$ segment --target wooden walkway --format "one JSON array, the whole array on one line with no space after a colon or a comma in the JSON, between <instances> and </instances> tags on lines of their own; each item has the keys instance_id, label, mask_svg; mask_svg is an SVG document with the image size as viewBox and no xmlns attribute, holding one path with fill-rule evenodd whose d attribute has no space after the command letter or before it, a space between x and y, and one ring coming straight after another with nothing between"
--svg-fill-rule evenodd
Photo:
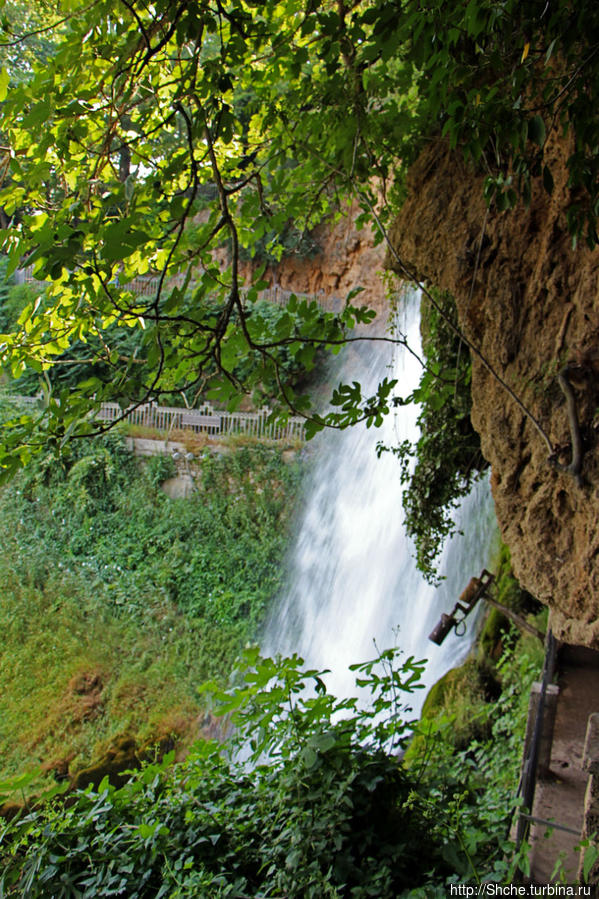
<instances>
[{"instance_id":1,"label":"wooden walkway","mask_svg":"<svg viewBox=\"0 0 599 899\"><path fill-rule=\"evenodd\" d=\"M205 434L214 438L220 438L232 435L244 435L262 439L296 441L305 441L304 418L291 416L285 421L279 422L270 420L271 411L267 408L254 412L229 412L214 409L211 404L205 403L197 409L189 409L178 407L165 407L149 402L132 409L126 413L126 420L131 424L163 431L167 434L179 430L187 430ZM98 417L105 421L113 421L122 416L123 411L117 403L103 403Z\"/></svg>"},{"instance_id":2,"label":"wooden walkway","mask_svg":"<svg viewBox=\"0 0 599 899\"><path fill-rule=\"evenodd\" d=\"M530 835L531 853L531 881L536 884L556 883L554 869L559 858L563 858L562 869L568 884L577 881L580 853L577 847L580 842L583 823L583 814L589 775L583 768L583 751L589 715L599 711L599 653L578 646L563 646L558 665L559 693L548 775L537 782L533 810L533 817L546 821L553 821L561 827L552 828L539 823L533 825ZM597 895L595 883L593 895Z\"/></svg>"}]
</instances>

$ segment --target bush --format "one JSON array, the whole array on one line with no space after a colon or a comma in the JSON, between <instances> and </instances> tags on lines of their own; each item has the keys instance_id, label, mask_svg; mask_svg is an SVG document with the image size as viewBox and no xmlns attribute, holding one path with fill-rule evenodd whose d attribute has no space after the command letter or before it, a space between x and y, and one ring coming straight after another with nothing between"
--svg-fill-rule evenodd
<instances>
[{"instance_id":1,"label":"bush","mask_svg":"<svg viewBox=\"0 0 599 899\"><path fill-rule=\"evenodd\" d=\"M167 480L176 476L177 472L176 466L172 456L164 454L160 454L155 456L150 457L145 464L145 473L151 485L155 488L159 488Z\"/></svg>"},{"instance_id":2,"label":"bush","mask_svg":"<svg viewBox=\"0 0 599 899\"><path fill-rule=\"evenodd\" d=\"M170 769L168 760L144 768L118 789L105 780L98 787L38 806L0 826L3 895L56 896L200 897L286 896L290 899L333 897L337 899L429 899L446 896L449 883L486 879L510 883L515 873L503 857L514 849L505 836L513 810L529 686L538 669L523 647L503 660L505 691L493 710L492 738L473 742L461 753L445 740L442 721L427 721L422 763L408 768L399 760L413 724L406 720L404 698L418 688L422 665L410 658L398 665L398 651L386 650L374 661L354 666L357 684L371 692L371 707L359 709L356 699L338 701L326 691L321 672L302 672L300 659L261 659L255 650L250 651L231 691L208 684L203 688L232 723L230 744L199 743L185 762Z\"/></svg>"},{"instance_id":3,"label":"bush","mask_svg":"<svg viewBox=\"0 0 599 899\"><path fill-rule=\"evenodd\" d=\"M84 575L109 605L134 614L142 614L151 596L165 597L187 613L216 624L233 625L241 622L247 640L251 637L280 582L282 559L287 547L289 525L300 480L298 465L284 463L280 449L260 445L243 447L226 455L205 451L200 458L196 493L187 499L169 499L158 486L172 471L172 460L163 456L149 462L145 478L119 435L113 434L101 440L81 440L69 446L70 453L58 461L51 456L41 457L0 492L0 517L13 537L13 566L25 581L35 557L43 556L45 568L62 567Z\"/></svg>"},{"instance_id":4,"label":"bush","mask_svg":"<svg viewBox=\"0 0 599 899\"><path fill-rule=\"evenodd\" d=\"M169 770L164 764L148 766L118 790L105 781L97 789L73 795L68 802L43 806L6 825L0 843L5 869L2 884L7 893L93 897L101 895L205 897L275 895L294 897L396 897L435 863L444 867L416 804L409 800L413 787L397 759L386 751L391 745L400 746L408 732L397 697L414 689L421 670L409 659L399 671L392 665L396 653L386 652L377 662L358 667L359 679L373 689L384 723L374 711L357 711L355 703L339 702L327 693L318 672L302 674L297 658L274 662L250 653L237 690L217 694L222 710L230 713L237 730L228 754L217 744L200 744L184 764ZM252 763L250 768L235 755L249 750ZM304 692L309 683L317 693Z\"/></svg>"},{"instance_id":5,"label":"bush","mask_svg":"<svg viewBox=\"0 0 599 899\"><path fill-rule=\"evenodd\" d=\"M256 634L266 608L279 587L300 478L299 465L284 463L280 449L258 445L222 454L206 452L199 461L196 493L188 499L170 500L157 486L166 471L162 459L145 472L119 435L112 432L103 439L73 441L61 459L42 454L0 490L0 521L5 538L0 567L0 623L8 665L0 665L0 782L4 776L41 759L45 766L68 757L70 773L106 750L106 741L125 733L146 742L174 731L186 743L199 732L202 709L195 687L207 677L227 679L240 651ZM79 670L100 673L103 687L93 708L68 686Z\"/></svg>"}]
</instances>

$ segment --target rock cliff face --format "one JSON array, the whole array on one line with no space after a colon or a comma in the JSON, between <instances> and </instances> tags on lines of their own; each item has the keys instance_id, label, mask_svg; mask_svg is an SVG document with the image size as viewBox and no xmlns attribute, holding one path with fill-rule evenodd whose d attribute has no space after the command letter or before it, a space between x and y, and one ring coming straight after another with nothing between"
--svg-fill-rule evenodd
<instances>
[{"instance_id":1,"label":"rock cliff face","mask_svg":"<svg viewBox=\"0 0 599 899\"><path fill-rule=\"evenodd\" d=\"M567 365L583 441L582 481L548 463L549 450L539 431L478 359L473 362L473 424L481 436L484 455L492 465L492 488L502 537L511 549L514 568L523 586L551 608L551 624L558 638L599 648L599 453L597 445L599 422L599 250L572 249L564 212L570 200L565 164L550 196L537 190L530 206L501 214L487 212L482 193L482 180L441 143L429 146L410 172L408 197L390 237L407 268L424 281L450 291L457 301L461 326L467 336L535 416L565 467L571 462L572 442L566 400L557 376ZM557 164L566 150L556 145L551 151ZM399 271L398 263L390 257L389 265Z\"/></svg>"},{"instance_id":2,"label":"rock cliff face","mask_svg":"<svg viewBox=\"0 0 599 899\"><path fill-rule=\"evenodd\" d=\"M354 206L347 215L334 225L324 224L312 235L320 250L316 256L303 258L292 256L286 258L275 268L268 269L265 275L266 279L282 288L321 297L324 307L335 308L344 301L349 291L358 285L365 289L354 301L355 305L368 305L384 316L386 312L385 291L381 275L385 266L385 251L383 245L373 246L373 235L369 229L358 230L354 222L360 210Z\"/></svg>"}]
</instances>

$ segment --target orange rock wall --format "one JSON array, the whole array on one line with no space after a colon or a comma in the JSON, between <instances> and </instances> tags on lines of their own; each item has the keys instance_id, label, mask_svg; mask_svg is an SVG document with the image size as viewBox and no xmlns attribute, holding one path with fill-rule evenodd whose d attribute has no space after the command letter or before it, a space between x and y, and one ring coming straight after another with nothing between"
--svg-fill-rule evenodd
<instances>
[{"instance_id":1,"label":"orange rock wall","mask_svg":"<svg viewBox=\"0 0 599 899\"><path fill-rule=\"evenodd\" d=\"M365 305L375 309L382 315L386 314L385 290L382 278L385 265L385 251L383 245L374 246L373 235L369 228L358 230L354 222L359 210L356 206L349 210L349 215L341 219L332 227L326 224L317 229L313 236L321 251L316 256L305 258L291 256L284 259L278 266L267 269L265 279L283 288L322 297L323 305L334 308L339 301L343 302L350 290L358 286L364 287L363 292L353 300L354 304Z\"/></svg>"}]
</instances>

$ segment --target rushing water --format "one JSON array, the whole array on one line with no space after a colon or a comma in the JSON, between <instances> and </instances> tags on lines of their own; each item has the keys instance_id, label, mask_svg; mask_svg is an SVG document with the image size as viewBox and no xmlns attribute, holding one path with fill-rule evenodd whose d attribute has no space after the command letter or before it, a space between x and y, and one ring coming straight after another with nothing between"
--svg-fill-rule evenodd
<instances>
[{"instance_id":1,"label":"rushing water","mask_svg":"<svg viewBox=\"0 0 599 899\"><path fill-rule=\"evenodd\" d=\"M456 520L464 535L456 534L444 548L439 571L446 577L438 589L427 584L416 568L411 542L404 533L399 461L389 452L376 459L377 441L389 445L417 438L417 410L413 406L399 407L379 429L358 425L345 431L323 433L318 439L313 475L300 523L296 543L290 558L287 585L266 628L262 646L266 654L299 652L309 667L332 670L327 679L329 689L339 697L354 693L353 677L348 665L375 657L376 651L396 644L408 655L429 659L424 680L428 687L465 657L471 644L475 623L469 621L467 635L459 638L452 632L440 648L426 639L443 611L450 610L469 579L486 565L496 530L487 481L479 483L461 505ZM363 387L372 388L385 376L398 379L397 393L406 396L418 382L421 367L412 354L371 342L349 352L337 377L342 381L359 381ZM418 305L415 299L408 306L403 328L411 347L420 347ZM426 693L420 690L412 704L417 711Z\"/></svg>"}]
</instances>

